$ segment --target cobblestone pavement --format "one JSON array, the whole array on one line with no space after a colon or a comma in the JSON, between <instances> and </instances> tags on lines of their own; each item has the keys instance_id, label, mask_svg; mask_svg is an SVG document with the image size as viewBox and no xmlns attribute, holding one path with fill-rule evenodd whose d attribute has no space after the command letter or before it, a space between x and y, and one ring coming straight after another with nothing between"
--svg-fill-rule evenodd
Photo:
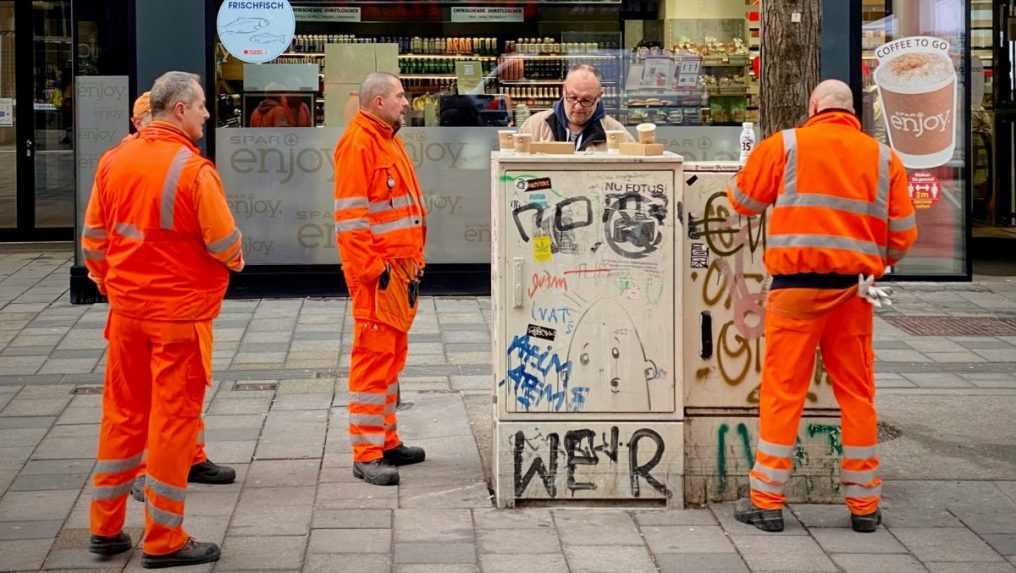
<instances>
[{"instance_id":1,"label":"cobblestone pavement","mask_svg":"<svg viewBox=\"0 0 1016 573\"><path fill-rule=\"evenodd\" d=\"M680 511L622 508L536 508L508 511L493 510L485 477L490 439L489 298L425 298L411 341L403 398L412 405L399 415L405 441L428 448L428 462L404 469L401 487L369 487L351 477L350 447L346 434L346 375L352 323L346 299L229 300L215 324L215 383L206 400L208 451L213 460L238 467L238 481L231 486L193 486L188 496L186 526L197 538L224 543L221 562L195 569L425 573L713 571L1016 572L1016 336L951 336L949 324L927 319L905 322L897 319L940 316L1016 319L1016 279L998 279L970 284L900 284L897 305L877 319L879 405L883 417L900 435L881 445L887 527L872 535L853 534L842 506L797 505L790 510L784 534L766 534L734 522L730 503ZM0 253L0 570L50 570L131 571L141 568L137 550L103 562L86 553L90 475L93 470L105 345L102 335L107 306L70 306L67 295L69 251L15 252ZM129 532L138 539L143 508L131 500L128 517ZM945 328L941 336L914 336L909 330ZM1002 321L983 323L1001 329Z\"/></svg>"}]
</instances>

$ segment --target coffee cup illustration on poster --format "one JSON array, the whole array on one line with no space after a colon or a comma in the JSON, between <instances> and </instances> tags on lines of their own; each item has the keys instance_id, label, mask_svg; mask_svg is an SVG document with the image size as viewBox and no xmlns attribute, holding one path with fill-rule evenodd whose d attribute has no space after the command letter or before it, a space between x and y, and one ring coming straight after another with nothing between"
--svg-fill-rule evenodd
<instances>
[{"instance_id":1,"label":"coffee cup illustration on poster","mask_svg":"<svg viewBox=\"0 0 1016 573\"><path fill-rule=\"evenodd\" d=\"M944 165L953 158L956 145L958 85L958 74L949 53L950 43L944 39L926 36L911 36L889 42L877 48L875 53L880 61L874 75L890 145L896 152L907 169L930 169Z\"/></svg>"},{"instance_id":2,"label":"coffee cup illustration on poster","mask_svg":"<svg viewBox=\"0 0 1016 573\"><path fill-rule=\"evenodd\" d=\"M227 0L222 3L217 16L217 31L222 44L231 55L244 62L257 64L272 61L288 49L292 42L295 31L295 17L293 9L288 0Z\"/></svg>"}]
</instances>

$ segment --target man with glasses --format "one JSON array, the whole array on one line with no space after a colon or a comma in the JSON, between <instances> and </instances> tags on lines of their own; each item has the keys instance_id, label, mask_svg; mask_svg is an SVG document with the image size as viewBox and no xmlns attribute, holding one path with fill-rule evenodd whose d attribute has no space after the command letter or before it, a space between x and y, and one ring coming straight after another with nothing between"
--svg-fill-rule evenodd
<instances>
[{"instance_id":1,"label":"man with glasses","mask_svg":"<svg viewBox=\"0 0 1016 573\"><path fill-rule=\"evenodd\" d=\"M592 65L582 64L570 69L563 85L562 97L552 108L533 115L521 126L520 132L530 134L534 141L550 141L573 142L577 150L607 151L606 131L623 131L627 141L635 141L621 123L605 114L602 98L603 92L598 71Z\"/></svg>"}]
</instances>

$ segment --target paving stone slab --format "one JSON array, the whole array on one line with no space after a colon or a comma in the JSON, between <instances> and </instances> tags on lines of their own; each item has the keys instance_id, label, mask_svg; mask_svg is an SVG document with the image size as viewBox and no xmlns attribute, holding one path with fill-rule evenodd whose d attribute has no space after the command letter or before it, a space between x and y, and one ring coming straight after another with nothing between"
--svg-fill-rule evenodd
<instances>
[{"instance_id":1,"label":"paving stone slab","mask_svg":"<svg viewBox=\"0 0 1016 573\"><path fill-rule=\"evenodd\" d=\"M631 513L639 525L643 527L650 526L686 526L709 525L718 525L718 521L710 511L703 509L689 509L687 510L653 510L635 511Z\"/></svg>"},{"instance_id":2,"label":"paving stone slab","mask_svg":"<svg viewBox=\"0 0 1016 573\"><path fill-rule=\"evenodd\" d=\"M549 529L554 527L553 520L550 510L533 508L521 509L501 509L487 508L472 511L477 530L517 529Z\"/></svg>"},{"instance_id":3,"label":"paving stone slab","mask_svg":"<svg viewBox=\"0 0 1016 573\"><path fill-rule=\"evenodd\" d=\"M621 512L611 511L583 510L553 510L554 518L563 545L640 545L644 543L630 515Z\"/></svg>"},{"instance_id":4,"label":"paving stone slab","mask_svg":"<svg viewBox=\"0 0 1016 573\"><path fill-rule=\"evenodd\" d=\"M480 569L476 566L467 564L405 564L399 565L396 569L396 573L478 573Z\"/></svg>"},{"instance_id":5,"label":"paving stone slab","mask_svg":"<svg viewBox=\"0 0 1016 573\"><path fill-rule=\"evenodd\" d=\"M419 542L472 542L474 537L472 514L469 510L407 509L398 509L394 515L395 540L400 543Z\"/></svg>"},{"instance_id":6,"label":"paving stone slab","mask_svg":"<svg viewBox=\"0 0 1016 573\"><path fill-rule=\"evenodd\" d=\"M748 573L748 569L741 557L736 554L711 554L684 553L680 554L655 554L656 561L661 573L685 573L689 572L702 573Z\"/></svg>"},{"instance_id":7,"label":"paving stone slab","mask_svg":"<svg viewBox=\"0 0 1016 573\"><path fill-rule=\"evenodd\" d=\"M870 534L860 535L848 528L816 528L811 530L811 533L822 548L828 553L865 553L869 554L892 553L905 553L908 551L883 527Z\"/></svg>"},{"instance_id":8,"label":"paving stone slab","mask_svg":"<svg viewBox=\"0 0 1016 573\"><path fill-rule=\"evenodd\" d=\"M1016 555L1016 534L986 534L982 536L997 552L1005 556L1009 556Z\"/></svg>"},{"instance_id":9,"label":"paving stone slab","mask_svg":"<svg viewBox=\"0 0 1016 573\"><path fill-rule=\"evenodd\" d=\"M0 541L23 540L28 540L32 539L41 540L51 540L56 538L63 524L63 520L52 520L34 521L30 521L0 522Z\"/></svg>"},{"instance_id":10,"label":"paving stone slab","mask_svg":"<svg viewBox=\"0 0 1016 573\"><path fill-rule=\"evenodd\" d=\"M320 462L315 459L310 460L255 460L251 465L245 483L247 488L272 488L310 486L316 486Z\"/></svg>"},{"instance_id":11,"label":"paving stone slab","mask_svg":"<svg viewBox=\"0 0 1016 573\"><path fill-rule=\"evenodd\" d=\"M43 540L28 540L0 541L0 571L24 571L41 569L47 555L53 543L53 538Z\"/></svg>"},{"instance_id":12,"label":"paving stone slab","mask_svg":"<svg viewBox=\"0 0 1016 573\"><path fill-rule=\"evenodd\" d=\"M391 529L393 524L392 510L386 509L344 509L342 510L315 510L313 514L312 529Z\"/></svg>"},{"instance_id":13,"label":"paving stone slab","mask_svg":"<svg viewBox=\"0 0 1016 573\"><path fill-rule=\"evenodd\" d=\"M849 554L840 554L830 556L845 573L927 573L927 569L916 559L910 555Z\"/></svg>"},{"instance_id":14,"label":"paving stone slab","mask_svg":"<svg viewBox=\"0 0 1016 573\"><path fill-rule=\"evenodd\" d=\"M1016 573L1016 567L1008 563L985 563L981 562L961 563L943 563L927 562L925 565L931 573Z\"/></svg>"},{"instance_id":15,"label":"paving stone slab","mask_svg":"<svg viewBox=\"0 0 1016 573\"><path fill-rule=\"evenodd\" d=\"M80 492L79 490L60 490L58 491L26 492L9 492L0 499L0 521L64 520L70 512Z\"/></svg>"},{"instance_id":16,"label":"paving stone slab","mask_svg":"<svg viewBox=\"0 0 1016 573\"><path fill-rule=\"evenodd\" d=\"M222 547L222 556L216 570L220 571L235 570L293 570L302 568L305 547L307 543L307 536L286 537L279 536L277 537L227 537Z\"/></svg>"},{"instance_id":17,"label":"paving stone slab","mask_svg":"<svg viewBox=\"0 0 1016 573\"><path fill-rule=\"evenodd\" d=\"M423 564L438 563L462 563L475 564L477 560L476 549L475 545L471 543L395 543L394 560L395 564L419 563Z\"/></svg>"},{"instance_id":18,"label":"paving stone slab","mask_svg":"<svg viewBox=\"0 0 1016 573\"><path fill-rule=\"evenodd\" d=\"M388 555L372 554L344 554L339 557L327 554L309 554L306 559L306 563L302 573L346 573L350 572L363 573L391 573L391 560Z\"/></svg>"},{"instance_id":19,"label":"paving stone slab","mask_svg":"<svg viewBox=\"0 0 1016 573\"><path fill-rule=\"evenodd\" d=\"M643 546L581 546L576 545L564 547L566 558L572 573L655 573L657 570L647 549Z\"/></svg>"},{"instance_id":20,"label":"paving stone slab","mask_svg":"<svg viewBox=\"0 0 1016 573\"><path fill-rule=\"evenodd\" d=\"M718 526L699 526L642 526L642 533L650 549L654 554L669 553L734 553L735 549L726 533Z\"/></svg>"},{"instance_id":21,"label":"paving stone slab","mask_svg":"<svg viewBox=\"0 0 1016 573\"><path fill-rule=\"evenodd\" d=\"M89 474L85 473L69 474L54 474L30 475L22 473L14 482L9 489L12 491L29 491L66 490L80 489L86 485Z\"/></svg>"},{"instance_id":22,"label":"paving stone slab","mask_svg":"<svg viewBox=\"0 0 1016 573\"><path fill-rule=\"evenodd\" d=\"M481 554L514 554L521 550L529 554L561 554L562 548L556 532L550 529L497 529L495 530L480 530L477 535Z\"/></svg>"},{"instance_id":23,"label":"paving stone slab","mask_svg":"<svg viewBox=\"0 0 1016 573\"><path fill-rule=\"evenodd\" d=\"M991 562L1002 561L1001 557L982 540L965 528L892 528L892 532L915 557L925 562Z\"/></svg>"},{"instance_id":24,"label":"paving stone slab","mask_svg":"<svg viewBox=\"0 0 1016 573\"><path fill-rule=\"evenodd\" d=\"M367 553L390 554L392 546L392 533L390 529L316 529L312 531L308 549L308 553L313 554Z\"/></svg>"},{"instance_id":25,"label":"paving stone slab","mask_svg":"<svg viewBox=\"0 0 1016 573\"><path fill-rule=\"evenodd\" d=\"M752 571L805 571L809 572L828 571L838 571L835 565L812 538L803 536L736 536L733 541Z\"/></svg>"},{"instance_id":26,"label":"paving stone slab","mask_svg":"<svg viewBox=\"0 0 1016 573\"><path fill-rule=\"evenodd\" d=\"M315 487L283 487L281 488L250 488L243 491L235 510L230 527L229 535L252 537L286 535L304 535L309 533Z\"/></svg>"}]
</instances>

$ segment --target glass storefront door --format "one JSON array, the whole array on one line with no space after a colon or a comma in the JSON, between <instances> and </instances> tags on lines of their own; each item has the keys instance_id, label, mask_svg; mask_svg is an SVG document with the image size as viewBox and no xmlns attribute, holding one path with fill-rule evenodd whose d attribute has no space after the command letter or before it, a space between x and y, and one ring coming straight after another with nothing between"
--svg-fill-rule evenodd
<instances>
[{"instance_id":1,"label":"glass storefront door","mask_svg":"<svg viewBox=\"0 0 1016 573\"><path fill-rule=\"evenodd\" d=\"M0 229L7 230L14 229L17 225L17 210L18 204L17 183L18 179L17 166L17 130L14 104L16 97L16 68L14 0L0 0Z\"/></svg>"},{"instance_id":2,"label":"glass storefront door","mask_svg":"<svg viewBox=\"0 0 1016 573\"><path fill-rule=\"evenodd\" d=\"M970 172L970 71L969 2L965 0L864 0L863 5L862 70L864 82L863 124L866 131L893 148L907 169L920 237L910 253L893 271L897 275L926 278L969 276L968 239Z\"/></svg>"},{"instance_id":3,"label":"glass storefront door","mask_svg":"<svg viewBox=\"0 0 1016 573\"><path fill-rule=\"evenodd\" d=\"M0 241L47 240L68 240L72 238L74 210L74 178L73 116L70 95L73 91L71 66L73 42L70 0L52 0L45 2L17 2L13 0L0 0Z\"/></svg>"}]
</instances>

